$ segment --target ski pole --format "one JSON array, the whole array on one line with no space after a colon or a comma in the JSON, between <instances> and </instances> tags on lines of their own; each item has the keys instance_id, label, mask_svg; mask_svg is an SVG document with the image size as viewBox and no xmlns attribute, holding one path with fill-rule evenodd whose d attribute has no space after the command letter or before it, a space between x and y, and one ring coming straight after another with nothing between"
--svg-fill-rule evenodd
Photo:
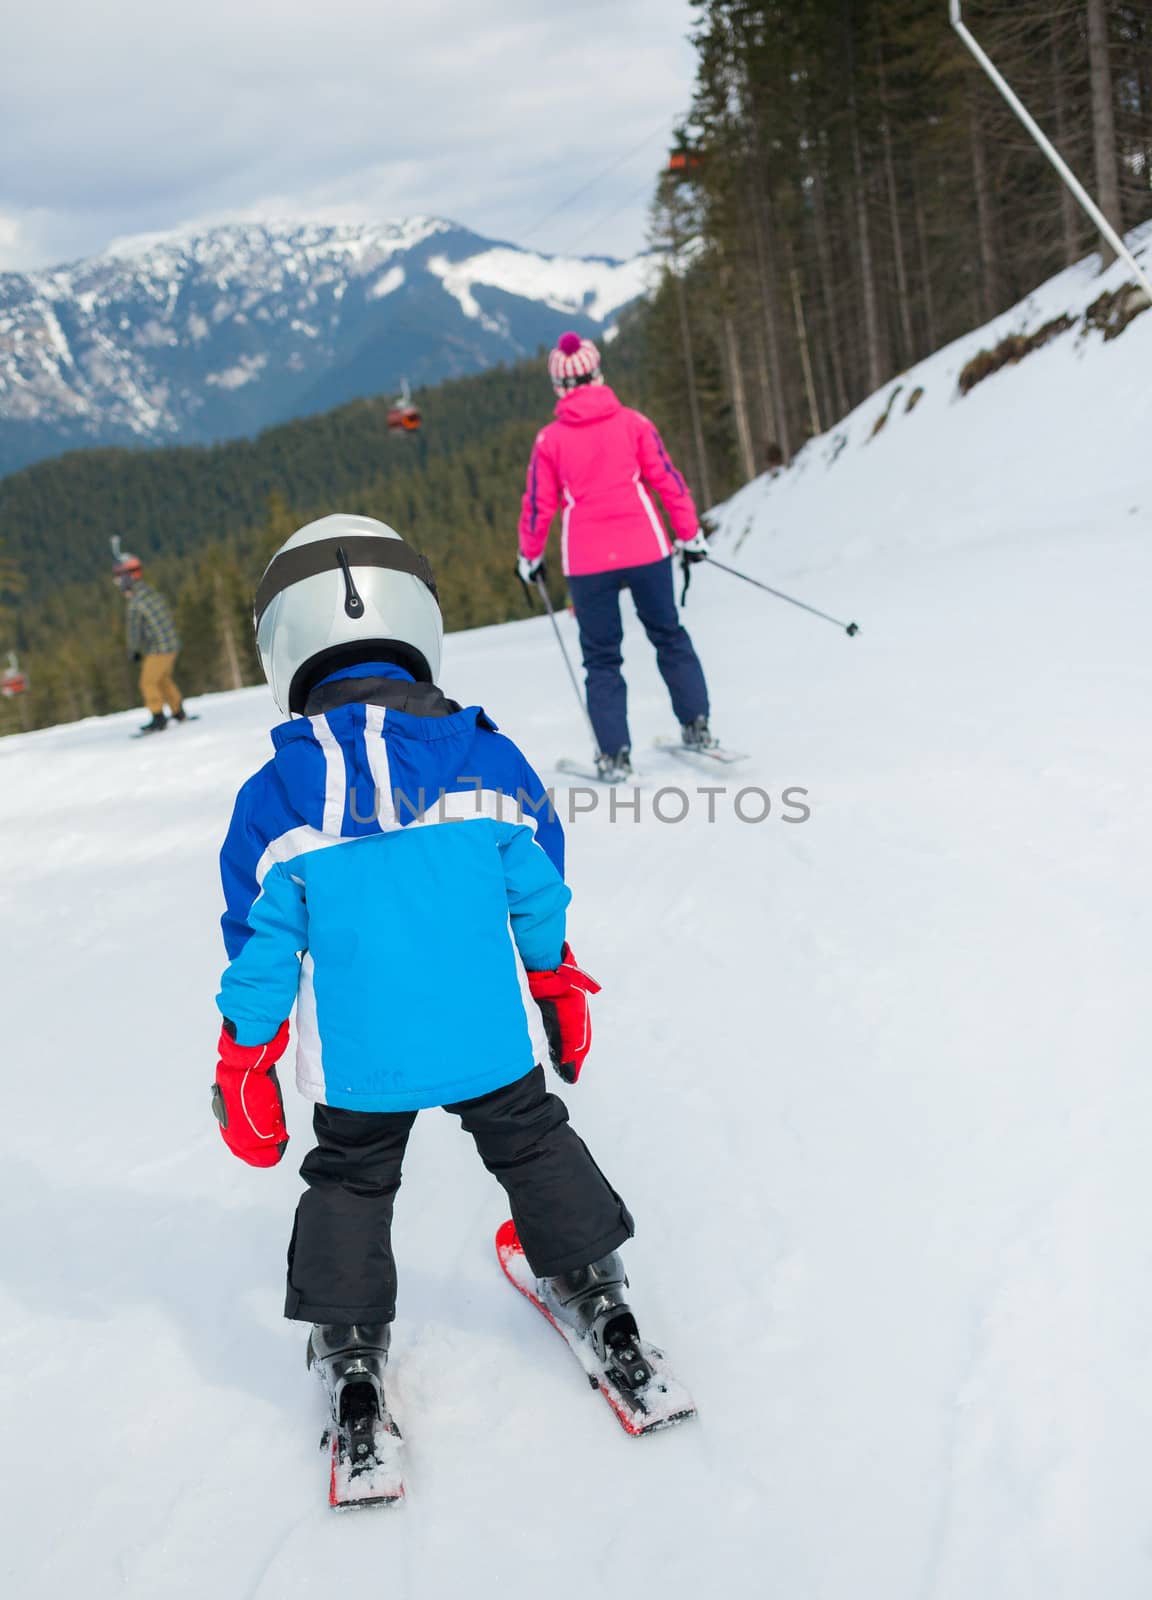
<instances>
[{"instance_id":1,"label":"ski pole","mask_svg":"<svg viewBox=\"0 0 1152 1600\"><path fill-rule=\"evenodd\" d=\"M706 558L709 565L746 582L841 628L851 637L855 636L859 630L858 624L854 622L845 623L802 601L780 591L736 569L718 561L710 553Z\"/></svg>"},{"instance_id":2,"label":"ski pole","mask_svg":"<svg viewBox=\"0 0 1152 1600\"><path fill-rule=\"evenodd\" d=\"M544 603L576 697L591 737L593 750L599 751L599 744L590 717L585 699L581 692L571 660L560 631L554 609L545 581L538 574L533 582Z\"/></svg>"}]
</instances>

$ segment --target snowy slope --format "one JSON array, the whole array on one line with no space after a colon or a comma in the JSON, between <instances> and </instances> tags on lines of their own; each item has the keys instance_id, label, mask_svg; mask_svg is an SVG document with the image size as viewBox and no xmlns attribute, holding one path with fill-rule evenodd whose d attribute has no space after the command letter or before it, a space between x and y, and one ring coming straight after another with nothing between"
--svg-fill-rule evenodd
<instances>
[{"instance_id":1,"label":"snowy slope","mask_svg":"<svg viewBox=\"0 0 1152 1600\"><path fill-rule=\"evenodd\" d=\"M1101 276L1096 255L1051 279L1015 307L908 370L801 452L789 471L756 480L726 505L722 522L738 540L751 527L776 560L794 550L809 567L825 552L837 563L863 558L880 547L948 545L1001 537L1006 515L1017 530L1095 514L1097 507L1125 510L1147 499L1151 316L1145 311L1109 344L1084 319L1093 303L1131 282L1131 274L1121 261ZM1013 335L1034 333L1062 316L1073 326L1015 366L988 377L964 397L957 390L960 374L971 359ZM1152 261L1152 222L1130 236L1129 245L1145 263Z\"/></svg>"},{"instance_id":2,"label":"snowy slope","mask_svg":"<svg viewBox=\"0 0 1152 1600\"><path fill-rule=\"evenodd\" d=\"M1147 1459L1152 1423L1152 1083L1147 1066L1149 662L1144 611L1152 577L1152 495L1132 458L1152 350L1150 316L1112 343L1060 341L953 404L948 376L963 351L939 356L922 406L866 445L863 410L833 468L822 444L798 470L739 496L724 518L727 557L862 626L855 641L714 571L697 576L687 615L712 675L718 728L754 754L740 780L777 802L767 823L740 822L731 792L676 826L653 819L656 785L697 786L695 774L649 753L639 815L602 808L569 829L575 948L604 983L594 1055L569 1101L578 1126L635 1211L640 1231L628 1254L637 1310L696 1392L701 1422L638 1444L621 1435L555 1337L502 1282L490 1249L502 1199L452 1122L431 1112L419 1120L396 1222L401 1288L393 1393L410 1442L410 1500L401 1510L342 1521L324 1509L318 1400L303 1369L301 1330L280 1320L281 1263L308 1130L303 1103L289 1101L294 1161L257 1173L230 1161L207 1114L219 952L214 857L235 785L264 757L271 702L262 690L203 701L201 723L134 745L129 715L0 742L7 1112L0 1138L2 1393L5 1592L20 1596L302 1600L368 1588L407 1600L578 1600L594 1591L697 1600L701 1592L832 1600L1144 1600L1152 1574ZM453 637L444 685L483 702L541 765L582 749L581 724L545 621ZM669 725L648 651L628 638L637 744ZM807 788L812 819L791 825L775 815L786 786Z\"/></svg>"},{"instance_id":3,"label":"snowy slope","mask_svg":"<svg viewBox=\"0 0 1152 1600\"><path fill-rule=\"evenodd\" d=\"M502 360L519 360L572 324L589 333L601 332L619 309L645 291L652 259L556 258L488 240L443 219L418 217L362 224L242 223L120 240L99 258L40 272L0 274L0 471L74 444L192 442L229 437L396 385L404 374L415 384L476 371Z\"/></svg>"}]
</instances>

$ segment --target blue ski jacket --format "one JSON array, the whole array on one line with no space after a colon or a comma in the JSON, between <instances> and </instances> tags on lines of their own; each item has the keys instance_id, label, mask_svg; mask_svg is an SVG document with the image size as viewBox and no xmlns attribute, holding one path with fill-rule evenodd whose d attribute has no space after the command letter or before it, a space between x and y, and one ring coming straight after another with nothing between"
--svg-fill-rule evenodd
<instances>
[{"instance_id":1,"label":"blue ski jacket","mask_svg":"<svg viewBox=\"0 0 1152 1600\"><path fill-rule=\"evenodd\" d=\"M283 724L271 732L276 754L241 788L220 861L226 905L222 925L229 960L217 1002L242 1045L266 1042L297 1003L297 1088L312 1101L363 1111L409 1110L472 1099L515 1081L549 1056L539 1011L528 990L526 970L553 969L561 958L570 893L563 880L563 834L547 793L523 755L475 705L464 709L392 666L371 669L383 704L356 700ZM366 669L349 669L324 682L353 677Z\"/></svg>"}]
</instances>

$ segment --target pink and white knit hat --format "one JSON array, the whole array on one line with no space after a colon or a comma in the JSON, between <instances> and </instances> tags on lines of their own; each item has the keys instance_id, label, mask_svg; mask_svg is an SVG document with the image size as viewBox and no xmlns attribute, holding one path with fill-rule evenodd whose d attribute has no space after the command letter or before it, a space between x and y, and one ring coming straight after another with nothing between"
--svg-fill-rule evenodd
<instances>
[{"instance_id":1,"label":"pink and white knit hat","mask_svg":"<svg viewBox=\"0 0 1152 1600\"><path fill-rule=\"evenodd\" d=\"M549 355L548 370L556 392L561 395L582 384L603 382L600 366L600 354L596 344L574 332L566 332L560 336L557 346Z\"/></svg>"}]
</instances>

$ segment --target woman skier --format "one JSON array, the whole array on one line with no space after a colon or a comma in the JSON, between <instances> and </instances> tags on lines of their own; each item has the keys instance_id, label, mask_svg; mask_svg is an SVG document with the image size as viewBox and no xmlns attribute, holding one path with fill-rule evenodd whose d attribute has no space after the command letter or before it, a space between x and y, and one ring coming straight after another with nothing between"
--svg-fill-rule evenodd
<instances>
[{"instance_id":1,"label":"woman skier","mask_svg":"<svg viewBox=\"0 0 1152 1600\"><path fill-rule=\"evenodd\" d=\"M574 1084L589 1047L588 994L599 987L577 967L567 942L562 830L535 772L477 705L462 708L439 690L442 620L430 568L392 529L367 517L334 514L295 532L272 560L256 593L257 646L276 702L288 720L273 730L274 757L240 791L220 861L226 902L223 927L229 962L217 1001L223 1017L213 1103L228 1149L255 1167L277 1164L288 1141L275 1065L288 1045L288 1013L297 1005L296 1086L314 1105L315 1147L300 1168L305 1183L288 1252L286 1317L312 1324L308 1358L326 1380L338 1432L386 1423L382 1383L397 1292L390 1233L406 1144L420 1108L442 1106L457 1115L509 1199L516 1231L548 1311L608 1361L621 1340L636 1337L617 1248L633 1234L631 1215L570 1126L564 1102L547 1091L543 1061Z\"/></svg>"},{"instance_id":2,"label":"woman skier","mask_svg":"<svg viewBox=\"0 0 1152 1600\"><path fill-rule=\"evenodd\" d=\"M562 503L562 561L576 615L586 676L588 709L598 744L597 771L605 781L620 782L632 773L622 649L621 590L630 589L638 616L656 650L658 667L669 691L685 745L696 750L716 747L709 729L709 700L702 667L676 607L672 561L673 544L651 495L658 494L685 562L705 560L708 548L689 489L672 462L655 425L642 414L624 406L603 378L597 346L575 333L563 333L547 364L556 395L555 420L538 434L529 466L519 528L518 574L527 586L544 574L544 554L554 516Z\"/></svg>"}]
</instances>

